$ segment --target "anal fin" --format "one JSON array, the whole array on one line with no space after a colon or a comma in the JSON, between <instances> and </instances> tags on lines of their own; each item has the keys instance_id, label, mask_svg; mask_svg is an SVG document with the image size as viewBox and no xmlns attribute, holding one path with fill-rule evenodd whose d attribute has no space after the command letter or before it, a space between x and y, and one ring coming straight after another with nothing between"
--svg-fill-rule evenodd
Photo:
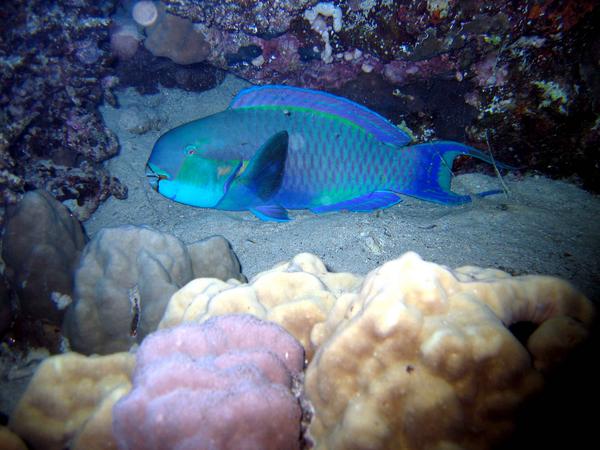
<instances>
[{"instance_id":1,"label":"anal fin","mask_svg":"<svg viewBox=\"0 0 600 450\"><path fill-rule=\"evenodd\" d=\"M255 216L264 221L286 222L290 220L286 209L278 205L258 205L248 209L255 215Z\"/></svg>"}]
</instances>

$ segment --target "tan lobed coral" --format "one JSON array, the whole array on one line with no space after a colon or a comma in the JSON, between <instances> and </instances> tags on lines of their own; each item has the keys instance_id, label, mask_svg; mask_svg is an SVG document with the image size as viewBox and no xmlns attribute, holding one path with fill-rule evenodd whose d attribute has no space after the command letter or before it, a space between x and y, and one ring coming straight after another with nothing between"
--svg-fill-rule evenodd
<instances>
[{"instance_id":1,"label":"tan lobed coral","mask_svg":"<svg viewBox=\"0 0 600 450\"><path fill-rule=\"evenodd\" d=\"M305 390L315 412L308 432L317 449L486 449L512 431L514 410L544 383L541 370L550 366L585 337L594 316L593 305L568 283L552 277L536 276L513 277L501 271L466 267L452 271L442 266L423 261L417 254L409 252L371 272L357 292L340 295L325 321L314 326L310 342L318 349L306 372ZM530 337L526 349L506 327L522 320L540 325Z\"/></svg>"},{"instance_id":2,"label":"tan lobed coral","mask_svg":"<svg viewBox=\"0 0 600 450\"><path fill-rule=\"evenodd\" d=\"M301 343L305 349L307 360L311 359L315 350L310 341L310 334L314 325L324 321L338 294L356 287L363 278L347 273L329 273L320 259L313 254L304 253L296 256L289 262L280 264L270 270L258 274L247 284L241 284L233 279L225 282L216 279L204 278L193 280L172 296L158 328L172 327L184 322L202 322L214 316L235 313L246 313L280 324Z\"/></svg>"},{"instance_id":3,"label":"tan lobed coral","mask_svg":"<svg viewBox=\"0 0 600 450\"><path fill-rule=\"evenodd\" d=\"M237 258L224 238L214 236L187 246L174 236L144 226L127 226L101 229L85 248L74 278L74 299L67 311L63 327L73 350L87 354L98 353L105 354L129 349L131 345L140 342L144 336L156 329L171 295L195 277L206 276L243 279Z\"/></svg>"},{"instance_id":4,"label":"tan lobed coral","mask_svg":"<svg viewBox=\"0 0 600 450\"><path fill-rule=\"evenodd\" d=\"M135 357L128 353L118 353L107 356L85 356L72 352L50 357L40 365L10 419L9 427L36 449L59 450L68 445L73 449L106 449L117 448L112 436L111 425L112 405L131 389L131 376L135 363Z\"/></svg>"},{"instance_id":5,"label":"tan lobed coral","mask_svg":"<svg viewBox=\"0 0 600 450\"><path fill-rule=\"evenodd\" d=\"M27 450L27 447L19 437L4 426L0 426L0 449L5 450Z\"/></svg>"},{"instance_id":6,"label":"tan lobed coral","mask_svg":"<svg viewBox=\"0 0 600 450\"><path fill-rule=\"evenodd\" d=\"M203 33L196 29L193 23L189 20L166 12L164 5L159 4L157 10L157 19L148 26L146 28L147 37L144 42L145 47L154 55L166 57L178 64L186 65L204 61L209 54L210 50L210 46L206 41Z\"/></svg>"},{"instance_id":7,"label":"tan lobed coral","mask_svg":"<svg viewBox=\"0 0 600 450\"><path fill-rule=\"evenodd\" d=\"M2 257L6 264L6 272L9 282L17 292L22 310L28 316L60 325L64 307L71 301L72 292L73 272L87 239L80 224L66 207L44 190L34 190L26 193L20 202L7 210L6 228L3 238Z\"/></svg>"}]
</instances>

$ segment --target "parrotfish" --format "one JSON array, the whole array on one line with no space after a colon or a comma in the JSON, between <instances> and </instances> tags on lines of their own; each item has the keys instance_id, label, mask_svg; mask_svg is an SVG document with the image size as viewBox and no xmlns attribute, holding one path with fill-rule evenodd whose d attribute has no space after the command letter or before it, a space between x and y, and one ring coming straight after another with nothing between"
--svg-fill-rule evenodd
<instances>
[{"instance_id":1,"label":"parrotfish","mask_svg":"<svg viewBox=\"0 0 600 450\"><path fill-rule=\"evenodd\" d=\"M401 194L428 201L451 205L469 202L472 197L451 192L452 162L459 155L467 155L493 164L490 157L475 148L453 141L435 141L412 145L410 136L378 113L347 99L320 91L286 86L271 85L246 89L237 95L225 111L181 125L163 134L155 144L147 164L146 173L153 188L169 199L189 205L224 210L249 210L262 220L288 221L288 209L308 209L316 213L345 210L354 211L370 211L391 206L401 201ZM478 195L487 195L498 191L490 191Z\"/></svg>"}]
</instances>

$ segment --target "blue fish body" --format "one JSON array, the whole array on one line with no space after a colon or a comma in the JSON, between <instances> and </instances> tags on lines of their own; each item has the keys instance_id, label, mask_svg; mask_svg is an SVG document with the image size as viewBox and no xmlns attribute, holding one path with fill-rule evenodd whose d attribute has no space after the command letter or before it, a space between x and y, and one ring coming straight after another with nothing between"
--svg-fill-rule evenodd
<instances>
[{"instance_id":1,"label":"blue fish body","mask_svg":"<svg viewBox=\"0 0 600 450\"><path fill-rule=\"evenodd\" d=\"M491 162L487 155L471 147L456 142L440 141L411 145L409 136L375 112L346 99L318 91L282 86L266 86L247 89L238 95L227 110L173 129L161 136L155 145L147 165L147 173L154 187L162 194L176 201L192 205L227 210L249 210L262 219L283 221L288 220L287 209L308 209L317 213L342 210L367 211L390 206L399 202L401 194L444 204L460 204L470 201L470 197L453 193L450 188L452 162L457 155L467 155Z\"/></svg>"}]
</instances>

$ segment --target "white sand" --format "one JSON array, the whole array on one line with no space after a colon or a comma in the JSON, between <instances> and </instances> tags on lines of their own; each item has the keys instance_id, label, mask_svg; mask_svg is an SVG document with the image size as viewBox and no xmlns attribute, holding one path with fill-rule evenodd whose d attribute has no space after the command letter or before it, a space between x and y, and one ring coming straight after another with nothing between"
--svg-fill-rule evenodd
<instances>
[{"instance_id":1,"label":"white sand","mask_svg":"<svg viewBox=\"0 0 600 450\"><path fill-rule=\"evenodd\" d=\"M122 148L121 154L107 163L109 170L129 187L129 197L125 200L109 199L84 225L91 237L101 228L126 224L144 224L175 235L186 243L220 233L230 241L241 262L244 273L249 277L301 252L311 252L319 255L332 270L364 273L408 250L416 251L425 259L453 267L467 264L505 269L517 273L536 273L557 275L570 280L588 295L597 298L600 290L600 199L570 184L530 176L519 180L510 175L505 178L512 196L496 195L460 207L446 207L405 197L402 203L386 210L370 213L354 213L342 212L318 215L305 211L291 211L292 221L285 223L262 222L248 212L228 212L190 207L169 201L151 189L145 177L145 164L155 141L159 135L180 124L223 110L238 91L249 85L229 75L221 87L199 94L164 88L158 95L141 96L131 89L118 93L120 109L106 107L101 110L107 125L118 134ZM456 191L477 192L500 187L497 179L477 174L457 176L454 182ZM149 128L142 135L127 130Z\"/></svg>"}]
</instances>

